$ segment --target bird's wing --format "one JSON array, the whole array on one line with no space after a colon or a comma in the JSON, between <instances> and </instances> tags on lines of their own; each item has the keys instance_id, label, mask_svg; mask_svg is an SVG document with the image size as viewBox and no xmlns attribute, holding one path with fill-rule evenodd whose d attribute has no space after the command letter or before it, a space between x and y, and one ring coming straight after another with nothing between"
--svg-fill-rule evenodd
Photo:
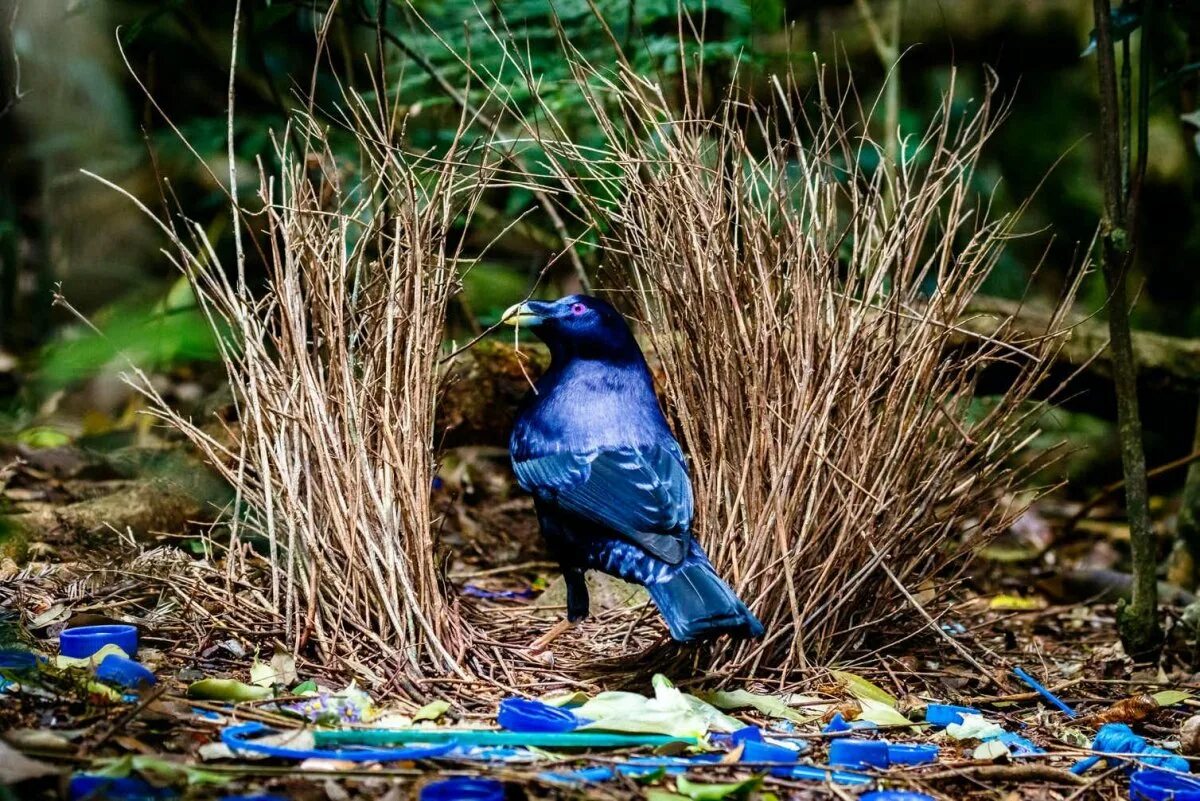
<instances>
[{"instance_id":1,"label":"bird's wing","mask_svg":"<svg viewBox=\"0 0 1200 801\"><path fill-rule=\"evenodd\" d=\"M583 454L561 453L532 458L513 463L518 481L523 488L569 512L605 526L638 545L654 556L671 564L678 564L687 553L687 536L693 505L691 485L678 447L651 446L647 448L604 449Z\"/></svg>"}]
</instances>

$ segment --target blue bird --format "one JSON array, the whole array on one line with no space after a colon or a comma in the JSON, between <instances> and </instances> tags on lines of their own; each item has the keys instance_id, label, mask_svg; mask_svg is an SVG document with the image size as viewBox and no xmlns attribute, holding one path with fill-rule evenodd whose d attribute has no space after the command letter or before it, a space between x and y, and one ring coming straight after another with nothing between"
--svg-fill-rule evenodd
<instances>
[{"instance_id":1,"label":"blue bird","mask_svg":"<svg viewBox=\"0 0 1200 801\"><path fill-rule=\"evenodd\" d=\"M540 645L589 614L589 601L584 572L592 568L646 587L676 641L691 642L727 633L737 637L761 637L763 625L719 577L692 533L693 494L684 456L662 413L643 354L623 317L608 303L586 295L571 295L554 302L529 301L509 308L503 318L512 325L527 326L550 347L551 364L521 408L511 436L510 455L519 485L534 495L539 524L549 550L561 566L567 587L567 621L539 641Z\"/></svg>"}]
</instances>

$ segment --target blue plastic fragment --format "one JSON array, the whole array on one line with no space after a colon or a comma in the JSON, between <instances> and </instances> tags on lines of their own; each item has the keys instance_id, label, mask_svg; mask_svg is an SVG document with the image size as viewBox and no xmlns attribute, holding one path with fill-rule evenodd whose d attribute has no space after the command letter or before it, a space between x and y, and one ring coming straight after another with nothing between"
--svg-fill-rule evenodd
<instances>
[{"instance_id":1,"label":"blue plastic fragment","mask_svg":"<svg viewBox=\"0 0 1200 801\"><path fill-rule=\"evenodd\" d=\"M489 590L473 585L469 584L464 586L462 591L464 595L486 599L526 599L534 597L536 594L534 590L530 588L519 590Z\"/></svg>"},{"instance_id":2,"label":"blue plastic fragment","mask_svg":"<svg viewBox=\"0 0 1200 801\"><path fill-rule=\"evenodd\" d=\"M893 765L920 765L932 763L937 760L939 749L937 745L927 744L894 743L888 745L887 752L889 763Z\"/></svg>"},{"instance_id":3,"label":"blue plastic fragment","mask_svg":"<svg viewBox=\"0 0 1200 801\"><path fill-rule=\"evenodd\" d=\"M1128 725L1119 723L1104 724L1098 731L1091 746L1092 751L1099 752L1102 756L1091 756L1078 761L1070 769L1073 773L1082 774L1102 760L1108 760L1103 754L1123 755L1127 754L1135 758L1128 766L1130 770L1138 764L1185 773L1189 772L1189 764L1186 759L1170 751L1150 744L1142 737L1136 734Z\"/></svg>"},{"instance_id":4,"label":"blue plastic fragment","mask_svg":"<svg viewBox=\"0 0 1200 801\"><path fill-rule=\"evenodd\" d=\"M503 801L505 793L503 783L497 780L454 777L426 784L419 793L419 801Z\"/></svg>"},{"instance_id":5,"label":"blue plastic fragment","mask_svg":"<svg viewBox=\"0 0 1200 801\"><path fill-rule=\"evenodd\" d=\"M1045 751L1030 740L1020 735L1010 732L1005 732L995 737L985 738L985 742L993 740L998 741L1008 746L1010 751L1013 756L1028 756L1047 753Z\"/></svg>"},{"instance_id":6,"label":"blue plastic fragment","mask_svg":"<svg viewBox=\"0 0 1200 801\"><path fill-rule=\"evenodd\" d=\"M1130 801L1200 801L1200 781L1161 770L1144 769L1132 773L1130 780Z\"/></svg>"},{"instance_id":7,"label":"blue plastic fragment","mask_svg":"<svg viewBox=\"0 0 1200 801\"><path fill-rule=\"evenodd\" d=\"M885 769L890 765L888 742L879 740L840 739L832 742L829 747L828 761L830 765L839 767L860 768L874 768Z\"/></svg>"},{"instance_id":8,"label":"blue plastic fragment","mask_svg":"<svg viewBox=\"0 0 1200 801\"><path fill-rule=\"evenodd\" d=\"M940 727L944 727L952 723L961 724L965 721L962 715L982 715L981 711L971 707L943 704L928 704L925 710L925 722Z\"/></svg>"},{"instance_id":9,"label":"blue plastic fragment","mask_svg":"<svg viewBox=\"0 0 1200 801\"><path fill-rule=\"evenodd\" d=\"M829 734L833 734L847 732L854 730L873 729L878 728L876 724L872 722L859 720L847 721L839 711L832 718L822 730L822 733Z\"/></svg>"},{"instance_id":10,"label":"blue plastic fragment","mask_svg":"<svg viewBox=\"0 0 1200 801\"><path fill-rule=\"evenodd\" d=\"M38 661L38 657L34 654L28 651L21 649L12 648L10 649L0 649L0 669L16 671L29 670L36 668Z\"/></svg>"},{"instance_id":11,"label":"blue plastic fragment","mask_svg":"<svg viewBox=\"0 0 1200 801\"><path fill-rule=\"evenodd\" d=\"M406 748L381 748L352 746L326 749L296 749L256 742L250 737L266 733L274 734L276 731L257 721L224 728L221 733L221 741L234 753L256 753L279 758L296 759L324 758L360 762L412 761L442 756L457 747L457 743L452 740L446 742Z\"/></svg>"},{"instance_id":12,"label":"blue plastic fragment","mask_svg":"<svg viewBox=\"0 0 1200 801\"><path fill-rule=\"evenodd\" d=\"M756 726L746 726L733 732L730 736L731 743L735 746L742 743L763 741L763 734L760 728Z\"/></svg>"},{"instance_id":13,"label":"blue plastic fragment","mask_svg":"<svg viewBox=\"0 0 1200 801\"><path fill-rule=\"evenodd\" d=\"M120 801L163 801L177 796L170 788L155 788L143 779L134 776L126 777L116 777L91 773L77 773L71 777L68 787L68 798L72 801L99 801L103 800Z\"/></svg>"},{"instance_id":14,"label":"blue plastic fragment","mask_svg":"<svg viewBox=\"0 0 1200 801\"><path fill-rule=\"evenodd\" d=\"M1013 673L1020 679L1050 703L1062 711L1070 718L1074 718L1078 715L1074 710L1035 679L1022 668L1018 666L1013 668Z\"/></svg>"},{"instance_id":15,"label":"blue plastic fragment","mask_svg":"<svg viewBox=\"0 0 1200 801\"><path fill-rule=\"evenodd\" d=\"M798 760L799 752L785 746L772 743L756 741L746 741L743 745L743 749L740 761L752 763L793 763Z\"/></svg>"},{"instance_id":16,"label":"blue plastic fragment","mask_svg":"<svg viewBox=\"0 0 1200 801\"><path fill-rule=\"evenodd\" d=\"M828 768L809 765L798 765L793 767L779 768L771 770L771 775L781 778L824 782L828 781L836 784L855 785L868 784L875 780L870 776L834 770Z\"/></svg>"},{"instance_id":17,"label":"blue plastic fragment","mask_svg":"<svg viewBox=\"0 0 1200 801\"><path fill-rule=\"evenodd\" d=\"M882 790L866 793L859 797L859 801L935 801L935 799L927 794L910 791L888 790Z\"/></svg>"},{"instance_id":18,"label":"blue plastic fragment","mask_svg":"<svg viewBox=\"0 0 1200 801\"><path fill-rule=\"evenodd\" d=\"M66 628L59 635L60 652L63 656L74 658L88 658L105 646L110 644L118 646L127 655L132 657L136 652L138 645L138 634L136 626L121 624L112 624Z\"/></svg>"},{"instance_id":19,"label":"blue plastic fragment","mask_svg":"<svg viewBox=\"0 0 1200 801\"><path fill-rule=\"evenodd\" d=\"M927 764L936 760L939 752L938 746L929 744L891 743L883 740L840 739L832 742L829 748L829 764L841 767L885 769L893 765L916 765Z\"/></svg>"},{"instance_id":20,"label":"blue plastic fragment","mask_svg":"<svg viewBox=\"0 0 1200 801\"><path fill-rule=\"evenodd\" d=\"M554 783L572 785L604 782L612 779L618 774L635 778L654 775L661 772L670 775L679 775L687 772L688 768L700 764L714 764L720 761L721 754L700 754L689 757L644 757L632 758L616 766L595 766L569 771L549 771L539 774L540 779Z\"/></svg>"},{"instance_id":21,"label":"blue plastic fragment","mask_svg":"<svg viewBox=\"0 0 1200 801\"><path fill-rule=\"evenodd\" d=\"M553 706L540 701L515 697L501 700L497 718L499 725L506 730L514 732L570 732L585 722L569 710Z\"/></svg>"},{"instance_id":22,"label":"blue plastic fragment","mask_svg":"<svg viewBox=\"0 0 1200 801\"><path fill-rule=\"evenodd\" d=\"M106 683L128 688L138 688L152 685L156 683L156 678L153 672L136 661L113 654L108 654L95 669L96 678Z\"/></svg>"}]
</instances>

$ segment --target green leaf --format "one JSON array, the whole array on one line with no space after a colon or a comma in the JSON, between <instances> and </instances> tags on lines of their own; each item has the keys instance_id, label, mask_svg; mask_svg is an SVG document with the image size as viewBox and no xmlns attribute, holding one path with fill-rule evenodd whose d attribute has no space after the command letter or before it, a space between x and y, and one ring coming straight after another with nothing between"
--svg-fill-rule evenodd
<instances>
[{"instance_id":1,"label":"green leaf","mask_svg":"<svg viewBox=\"0 0 1200 801\"><path fill-rule=\"evenodd\" d=\"M452 706L449 701L439 699L431 702L422 707L413 715L413 722L424 721L435 721L448 711Z\"/></svg>"},{"instance_id":2,"label":"green leaf","mask_svg":"<svg viewBox=\"0 0 1200 801\"><path fill-rule=\"evenodd\" d=\"M784 719L799 723L804 723L819 718L820 714L804 714L790 707L780 696L759 694L742 689L728 691L717 691L700 695L703 699L717 708L725 710L747 708L752 708L770 717Z\"/></svg>"},{"instance_id":3,"label":"green leaf","mask_svg":"<svg viewBox=\"0 0 1200 801\"><path fill-rule=\"evenodd\" d=\"M269 688L250 685L233 679L214 679L210 678L197 681L189 685L187 692L188 697L201 699L216 700L230 702L241 702L262 700L272 697L273 693Z\"/></svg>"},{"instance_id":4,"label":"green leaf","mask_svg":"<svg viewBox=\"0 0 1200 801\"><path fill-rule=\"evenodd\" d=\"M310 692L316 692L318 688L316 682L313 680L307 680L293 688L292 693L298 695Z\"/></svg>"},{"instance_id":5,"label":"green leaf","mask_svg":"<svg viewBox=\"0 0 1200 801\"><path fill-rule=\"evenodd\" d=\"M858 700L862 707L862 711L858 719L874 723L879 726L896 725L906 725L912 722L890 705L873 699L862 698Z\"/></svg>"},{"instance_id":6,"label":"green leaf","mask_svg":"<svg viewBox=\"0 0 1200 801\"><path fill-rule=\"evenodd\" d=\"M830 672L839 682L845 686L850 694L860 701L876 701L895 708L898 700L892 695L875 684L853 673L835 670Z\"/></svg>"},{"instance_id":7,"label":"green leaf","mask_svg":"<svg viewBox=\"0 0 1200 801\"><path fill-rule=\"evenodd\" d=\"M1175 690L1165 690L1153 694L1152 697L1160 707L1167 707L1172 706L1193 697L1193 694L1185 691Z\"/></svg>"},{"instance_id":8,"label":"green leaf","mask_svg":"<svg viewBox=\"0 0 1200 801\"><path fill-rule=\"evenodd\" d=\"M690 781L684 776L680 776L676 782L678 791L685 796L696 801L717 801L728 798L743 798L762 785L762 776L755 776L739 782L712 784L703 784Z\"/></svg>"},{"instance_id":9,"label":"green leaf","mask_svg":"<svg viewBox=\"0 0 1200 801\"><path fill-rule=\"evenodd\" d=\"M647 801L688 801L688 797L660 789L655 788L647 790L645 797Z\"/></svg>"}]
</instances>

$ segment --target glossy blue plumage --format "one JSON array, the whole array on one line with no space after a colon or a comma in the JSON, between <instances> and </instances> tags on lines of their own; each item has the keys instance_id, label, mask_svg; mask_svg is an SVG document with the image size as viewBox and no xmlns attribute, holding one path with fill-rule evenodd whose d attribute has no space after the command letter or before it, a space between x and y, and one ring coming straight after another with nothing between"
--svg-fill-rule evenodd
<instances>
[{"instance_id":1,"label":"glossy blue plumage","mask_svg":"<svg viewBox=\"0 0 1200 801\"><path fill-rule=\"evenodd\" d=\"M554 303L528 303L514 310L550 348L553 362L521 409L509 446L519 485L534 495L540 524L550 550L562 566L568 589L568 616L572 621L587 616L588 601L583 572L593 568L648 587L674 638L687 641L729 633L741 636L761 636L762 626L717 575L691 532L693 500L685 459L662 414L644 358L624 319L608 303L585 296L570 296Z\"/></svg>"}]
</instances>

